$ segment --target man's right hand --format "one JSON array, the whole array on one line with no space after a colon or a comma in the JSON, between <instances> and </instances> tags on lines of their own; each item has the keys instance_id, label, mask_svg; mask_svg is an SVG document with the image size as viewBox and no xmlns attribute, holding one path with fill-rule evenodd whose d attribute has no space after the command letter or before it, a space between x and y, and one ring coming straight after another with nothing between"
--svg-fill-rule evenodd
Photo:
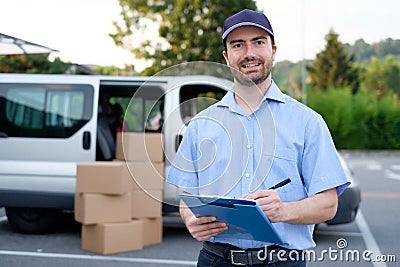
<instances>
[{"instance_id":1,"label":"man's right hand","mask_svg":"<svg viewBox=\"0 0 400 267\"><path fill-rule=\"evenodd\" d=\"M207 240L212 237L215 236L228 229L227 223L216 221L216 217L196 217L187 206L181 203L180 209L180 213L183 220L189 232L192 236L194 238L198 241L202 242Z\"/></svg>"}]
</instances>

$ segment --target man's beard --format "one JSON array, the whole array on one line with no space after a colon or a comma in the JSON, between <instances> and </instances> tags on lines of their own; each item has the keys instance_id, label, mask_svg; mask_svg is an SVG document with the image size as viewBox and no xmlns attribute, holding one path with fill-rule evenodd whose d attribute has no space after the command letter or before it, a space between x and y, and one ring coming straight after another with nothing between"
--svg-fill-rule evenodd
<instances>
[{"instance_id":1,"label":"man's beard","mask_svg":"<svg viewBox=\"0 0 400 267\"><path fill-rule=\"evenodd\" d=\"M239 82L241 84L245 86L247 86L258 85L264 82L271 75L273 63L272 57L263 70L256 77L250 78L248 75L237 70L232 70L235 80ZM247 63L248 61L249 60L244 60L239 63L239 67L240 66ZM262 63L260 64L264 65L264 61L258 59L257 63Z\"/></svg>"}]
</instances>

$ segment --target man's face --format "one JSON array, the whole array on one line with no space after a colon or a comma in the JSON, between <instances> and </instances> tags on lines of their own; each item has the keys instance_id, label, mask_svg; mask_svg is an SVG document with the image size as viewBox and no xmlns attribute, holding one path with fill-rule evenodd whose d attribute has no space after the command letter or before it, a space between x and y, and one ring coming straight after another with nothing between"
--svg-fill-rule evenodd
<instances>
[{"instance_id":1,"label":"man's face","mask_svg":"<svg viewBox=\"0 0 400 267\"><path fill-rule=\"evenodd\" d=\"M272 46L270 37L266 31L257 27L251 26L243 26L232 31L228 36L226 42L226 50L223 54L228 66L237 69L253 82L258 85L266 81L270 75L272 70L273 61L275 57L276 45ZM239 77L242 75L235 75L236 80L243 83L246 83L246 79Z\"/></svg>"}]
</instances>

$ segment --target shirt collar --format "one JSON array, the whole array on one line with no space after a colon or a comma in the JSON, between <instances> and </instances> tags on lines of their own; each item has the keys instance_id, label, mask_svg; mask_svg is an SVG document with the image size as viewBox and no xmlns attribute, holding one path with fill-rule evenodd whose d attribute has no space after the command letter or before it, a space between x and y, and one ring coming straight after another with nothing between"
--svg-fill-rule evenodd
<instances>
[{"instance_id":1,"label":"shirt collar","mask_svg":"<svg viewBox=\"0 0 400 267\"><path fill-rule=\"evenodd\" d=\"M272 82L264 97L263 98L262 102L266 100L272 100L284 103L286 102L285 97L285 96L280 90L274 81L272 81ZM234 98L234 91L230 89L227 93L221 100L218 104L220 106L224 106L229 108L233 111L238 113L242 113L242 111L238 105L237 104Z\"/></svg>"},{"instance_id":2,"label":"shirt collar","mask_svg":"<svg viewBox=\"0 0 400 267\"><path fill-rule=\"evenodd\" d=\"M285 94L282 93L274 81L273 80L263 99L264 100L266 99L273 100L284 103L286 103L286 99Z\"/></svg>"}]
</instances>

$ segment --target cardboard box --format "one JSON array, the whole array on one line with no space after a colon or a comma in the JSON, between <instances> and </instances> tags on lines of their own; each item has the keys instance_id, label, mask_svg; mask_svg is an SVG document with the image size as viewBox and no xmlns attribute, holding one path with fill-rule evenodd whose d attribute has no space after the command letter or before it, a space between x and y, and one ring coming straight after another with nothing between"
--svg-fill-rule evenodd
<instances>
[{"instance_id":1,"label":"cardboard box","mask_svg":"<svg viewBox=\"0 0 400 267\"><path fill-rule=\"evenodd\" d=\"M143 222L140 220L133 220L133 221L121 223L106 223L90 225L82 225L81 245L83 250L104 254L118 253L137 250L141 250L143 247Z\"/></svg>"},{"instance_id":2,"label":"cardboard box","mask_svg":"<svg viewBox=\"0 0 400 267\"><path fill-rule=\"evenodd\" d=\"M121 195L129 191L131 187L132 180L131 175L127 167L125 162L121 161L114 161L112 162L98 162L82 163L78 163L77 167L76 188L76 193L92 193L115 194Z\"/></svg>"},{"instance_id":3,"label":"cardboard box","mask_svg":"<svg viewBox=\"0 0 400 267\"><path fill-rule=\"evenodd\" d=\"M160 133L145 133L125 132L117 133L116 150L116 158L120 160L135 161L142 161L163 162L164 158L163 145L163 135Z\"/></svg>"},{"instance_id":4,"label":"cardboard box","mask_svg":"<svg viewBox=\"0 0 400 267\"><path fill-rule=\"evenodd\" d=\"M148 190L163 189L165 180L164 179L164 163L157 163L146 161L148 162L142 161L131 161L126 163L132 176L131 189L144 189Z\"/></svg>"},{"instance_id":5,"label":"cardboard box","mask_svg":"<svg viewBox=\"0 0 400 267\"><path fill-rule=\"evenodd\" d=\"M127 222L131 220L131 193L129 192L122 195L110 195L90 193L75 193L75 220L83 224L95 224L99 223L120 222Z\"/></svg>"},{"instance_id":6,"label":"cardboard box","mask_svg":"<svg viewBox=\"0 0 400 267\"><path fill-rule=\"evenodd\" d=\"M145 218L141 219L143 222L143 245L145 246L158 244L162 242L163 234L163 224L162 217L158 217L160 218Z\"/></svg>"},{"instance_id":7,"label":"cardboard box","mask_svg":"<svg viewBox=\"0 0 400 267\"><path fill-rule=\"evenodd\" d=\"M131 193L132 200L131 209L131 214L132 218L156 218L162 216L162 190L132 190Z\"/></svg>"}]
</instances>

